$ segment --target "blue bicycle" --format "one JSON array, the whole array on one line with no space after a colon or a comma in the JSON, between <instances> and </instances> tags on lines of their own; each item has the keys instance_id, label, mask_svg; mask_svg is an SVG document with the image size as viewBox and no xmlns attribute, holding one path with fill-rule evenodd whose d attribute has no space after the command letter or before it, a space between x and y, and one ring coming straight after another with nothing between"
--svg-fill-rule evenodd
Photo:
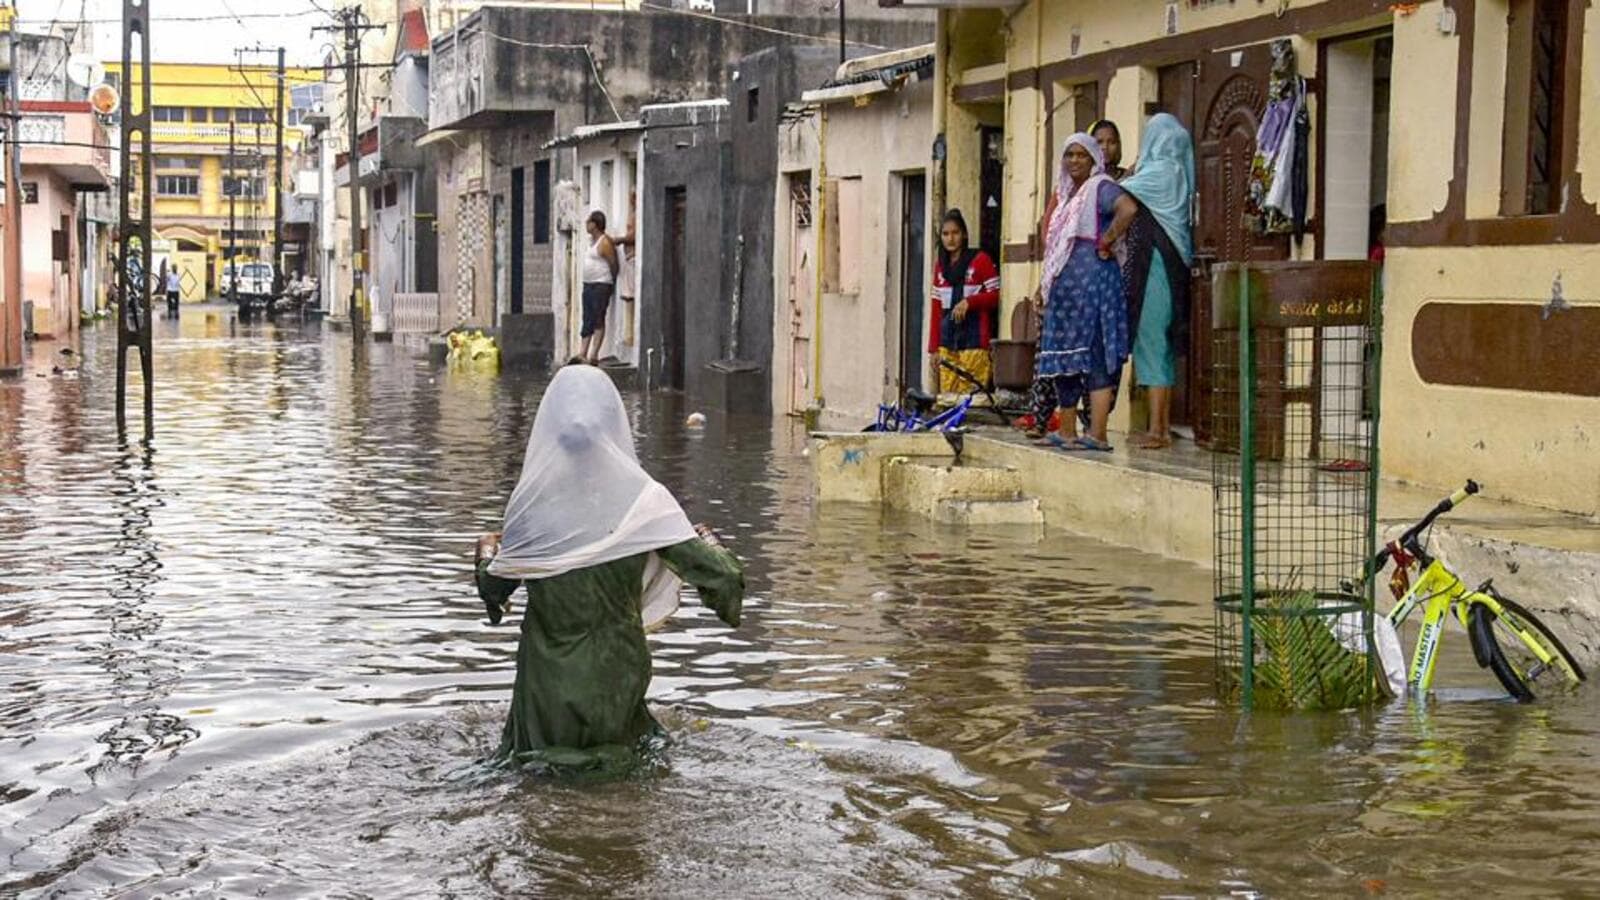
<instances>
[{"instance_id":1,"label":"blue bicycle","mask_svg":"<svg viewBox=\"0 0 1600 900\"><path fill-rule=\"evenodd\" d=\"M863 432L948 432L962 430L973 401L971 396L964 397L961 402L941 412L934 413L933 409L937 401L935 397L920 390L911 389L905 392L903 404L884 404L879 406L876 421L864 428Z\"/></svg>"}]
</instances>

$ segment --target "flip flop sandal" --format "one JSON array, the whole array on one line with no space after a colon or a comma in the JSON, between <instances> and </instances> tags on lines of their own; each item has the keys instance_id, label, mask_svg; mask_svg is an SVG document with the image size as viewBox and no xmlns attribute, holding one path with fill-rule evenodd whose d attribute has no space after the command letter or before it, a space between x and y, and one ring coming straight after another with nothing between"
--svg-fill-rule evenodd
<instances>
[{"instance_id":1,"label":"flip flop sandal","mask_svg":"<svg viewBox=\"0 0 1600 900\"><path fill-rule=\"evenodd\" d=\"M1337 459L1319 467L1322 471L1331 472L1363 472L1368 470L1367 464L1363 461L1352 459Z\"/></svg>"},{"instance_id":2,"label":"flip flop sandal","mask_svg":"<svg viewBox=\"0 0 1600 900\"><path fill-rule=\"evenodd\" d=\"M1085 435L1080 435L1076 440L1070 449L1082 451L1104 452L1108 453L1112 451L1113 447L1108 443L1100 441Z\"/></svg>"}]
</instances>

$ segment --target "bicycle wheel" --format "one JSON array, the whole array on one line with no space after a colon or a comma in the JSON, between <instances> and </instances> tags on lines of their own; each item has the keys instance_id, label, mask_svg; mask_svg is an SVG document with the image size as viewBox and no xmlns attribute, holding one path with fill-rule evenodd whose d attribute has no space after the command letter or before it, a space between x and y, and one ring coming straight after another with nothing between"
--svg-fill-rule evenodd
<instances>
[{"instance_id":1,"label":"bicycle wheel","mask_svg":"<svg viewBox=\"0 0 1600 900\"><path fill-rule=\"evenodd\" d=\"M1474 653L1480 665L1489 667L1509 693L1520 702L1531 702L1535 697L1535 689L1546 692L1585 681L1586 676L1582 669L1560 641L1544 624L1523 607L1503 597L1495 596L1505 615L1498 615L1484 603L1472 603L1469 613L1469 627ZM1529 639L1537 644L1552 660L1545 664L1528 644Z\"/></svg>"}]
</instances>

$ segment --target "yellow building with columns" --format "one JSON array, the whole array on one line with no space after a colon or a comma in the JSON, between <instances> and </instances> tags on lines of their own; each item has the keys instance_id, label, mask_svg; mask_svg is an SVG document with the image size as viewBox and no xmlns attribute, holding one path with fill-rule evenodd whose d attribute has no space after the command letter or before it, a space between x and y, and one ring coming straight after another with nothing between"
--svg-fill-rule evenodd
<instances>
[{"instance_id":1,"label":"yellow building with columns","mask_svg":"<svg viewBox=\"0 0 1600 900\"><path fill-rule=\"evenodd\" d=\"M1066 136L1105 116L1121 125L1125 164L1133 162L1144 121L1156 111L1174 113L1194 135L1197 157L1195 316L1209 311L1210 265L1224 261L1365 259L1381 242L1385 259L1380 451L1383 475L1440 490L1477 477L1491 496L1592 516L1600 515L1600 97L1600 8L1577 0L1459 0L1396 4L1383 0L1284 0L1268 3L1152 0L1124 4L1071 0L885 0L909 8L939 8L934 129L940 151L929 189L933 206L985 210L979 238L1002 252L1003 324L1038 284L1042 244L1037 228ZM1273 41L1289 39L1307 83L1311 133L1308 228L1303 239L1249 234L1240 224L1256 132L1266 100ZM1206 443L1205 348L1213 338L1206 319L1190 319L1193 344L1180 362L1178 420ZM1123 426L1137 402L1119 404Z\"/></svg>"},{"instance_id":2,"label":"yellow building with columns","mask_svg":"<svg viewBox=\"0 0 1600 900\"><path fill-rule=\"evenodd\" d=\"M155 197L153 224L158 241L163 241L180 270L184 301L197 301L216 294L231 243L241 259L271 259L274 205L278 188L294 189L277 176L275 156L277 71L274 65L245 65L153 63L151 69L152 144ZM320 83L324 78L320 69L291 68L286 71L285 118L282 131L286 165L305 132L287 94L296 86ZM141 88L122 77L120 62L106 63L107 77L127 99ZM234 156L229 160L231 126Z\"/></svg>"}]
</instances>

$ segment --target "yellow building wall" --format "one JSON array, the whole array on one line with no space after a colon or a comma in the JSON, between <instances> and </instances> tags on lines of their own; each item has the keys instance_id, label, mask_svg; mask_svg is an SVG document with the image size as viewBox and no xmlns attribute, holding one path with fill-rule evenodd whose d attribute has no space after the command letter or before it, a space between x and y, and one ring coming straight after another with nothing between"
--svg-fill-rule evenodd
<instances>
[{"instance_id":1,"label":"yellow building wall","mask_svg":"<svg viewBox=\"0 0 1600 900\"><path fill-rule=\"evenodd\" d=\"M239 198L236 202L237 230L248 231L260 224L266 240L239 240L239 258L262 259L270 256L271 223L278 182L290 189L287 179L275 178L274 124L239 122L240 110L266 110L269 118L276 115L276 66L246 66L241 70L229 65L157 63L151 65L151 106L185 109L184 122L154 122L151 129L152 151L155 156L185 156L199 159L199 171L157 167L154 174L198 175L200 195L193 197L156 196L152 210L158 235L199 242L210 259L211 285L218 285L227 245L229 201L223 192L224 160L229 151L228 123L188 121L191 108L211 109L233 109L235 150L241 153L261 151L266 168L250 173L266 182L263 196L256 199ZM321 69L290 68L284 77L288 88L322 82ZM286 161L300 143L306 129L287 125L283 132ZM122 79L121 90L125 100L136 95L140 84ZM107 73L121 77L121 62L107 62ZM205 261L202 257L194 279L204 286Z\"/></svg>"},{"instance_id":2,"label":"yellow building wall","mask_svg":"<svg viewBox=\"0 0 1600 900\"><path fill-rule=\"evenodd\" d=\"M1555 276L1560 275L1565 299L1574 305L1600 306L1600 256L1594 246L1498 247L1391 249L1387 256L1380 454L1385 475L1438 488L1461 484L1468 476L1482 482L1489 496L1592 515L1600 514L1600 398L1426 384L1419 376L1412 357L1413 340L1432 340L1411 326L1420 307L1431 302L1519 302L1541 306L1549 301ZM1574 365L1596 365L1594 359L1570 361Z\"/></svg>"},{"instance_id":3,"label":"yellow building wall","mask_svg":"<svg viewBox=\"0 0 1600 900\"><path fill-rule=\"evenodd\" d=\"M1442 36L1437 29L1437 1L1415 15L1396 18L1394 25L1394 69L1391 84L1388 215L1390 223L1426 220L1445 207L1448 197L1454 151L1455 111L1458 85L1455 76L1460 48L1459 35Z\"/></svg>"}]
</instances>

